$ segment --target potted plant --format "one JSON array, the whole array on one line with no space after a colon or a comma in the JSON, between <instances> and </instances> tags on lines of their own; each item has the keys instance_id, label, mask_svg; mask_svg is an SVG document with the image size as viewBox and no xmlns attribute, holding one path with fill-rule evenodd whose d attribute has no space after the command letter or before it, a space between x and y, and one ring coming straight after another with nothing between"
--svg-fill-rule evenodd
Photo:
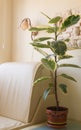
<instances>
[{"instance_id":1,"label":"potted plant","mask_svg":"<svg viewBox=\"0 0 81 130\"><path fill-rule=\"evenodd\" d=\"M40 81L50 79L48 78L52 78L53 80L53 82L49 84L49 88L47 88L44 92L43 96L45 100L51 91L53 90L55 98L56 104L55 106L49 106L46 111L48 119L47 124L52 127L56 128L60 128L65 126L66 124L67 118L68 108L60 106L58 96L59 96L57 90L58 92L58 85L64 93L67 93L67 85L63 83L57 83L58 74L57 70L62 67L70 67L81 68L80 66L74 64L70 64L62 63L61 64L58 62L64 59L72 58L72 56L67 54L67 44L69 40L70 39L59 39L59 37L62 33L63 32L68 28L75 24L79 21L80 17L79 15L73 15L73 14L69 16L65 19L64 20L61 16L57 16L53 18L51 18L45 14L43 13L42 13L48 20L48 27L47 25L42 27L30 27L29 31L30 30L34 35L33 31L34 32L46 31L46 32L45 36L37 38L32 39L32 43L31 44L37 51L43 55L43 58L41 58L41 62L44 66L46 68L50 71L51 75L51 77L41 77L34 82L34 85ZM64 73L59 76L62 76L64 78L71 80L75 82L76 82L76 80L75 78ZM50 51L50 53L47 52L47 49L51 50ZM47 37L46 35L47 33ZM48 35L49 33L49 37ZM45 50L46 48L46 52Z\"/></svg>"}]
</instances>

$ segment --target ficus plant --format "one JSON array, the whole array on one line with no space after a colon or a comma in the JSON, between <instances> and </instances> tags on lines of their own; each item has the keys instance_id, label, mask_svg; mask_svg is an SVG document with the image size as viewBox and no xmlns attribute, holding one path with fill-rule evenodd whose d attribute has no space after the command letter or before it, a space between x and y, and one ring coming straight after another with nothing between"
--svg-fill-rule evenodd
<instances>
[{"instance_id":1,"label":"ficus plant","mask_svg":"<svg viewBox=\"0 0 81 130\"><path fill-rule=\"evenodd\" d=\"M59 108L59 101L58 96L57 87L60 87L63 92L66 93L67 93L67 85L64 83L57 84L58 73L57 70L62 67L70 67L81 68L81 67L75 64L65 63L63 63L63 62L59 64L59 60L60 61L64 59L72 58L72 56L67 54L67 49L68 51L67 44L69 41L69 39L59 39L59 35L63 34L61 33L67 30L66 29L74 25L80 20L80 16L79 15L75 15L73 14L69 16L65 19L64 20L61 16L57 16L53 18L51 18L45 14L43 13L42 13L48 20L48 27L47 25L42 27L31 27L29 30L32 32L38 32L42 31L46 32L45 37L37 37L33 39L31 44L34 48L36 50L43 55L43 58L41 58L41 62L44 66L46 68L50 71L51 76L48 77L46 76L38 78L34 83L34 85L39 82L43 80L46 80L50 78L54 79L52 80L53 82L49 84L49 87L45 90L43 96L45 100L49 94L52 89L53 91L55 96L56 104L56 108ZM62 77L73 81L76 82L76 79L68 74L63 73L59 75L62 76ZM50 49L50 55L47 51L47 49ZM49 34L49 36L47 35L46 37L46 34ZM46 52L45 50L46 47Z\"/></svg>"}]
</instances>

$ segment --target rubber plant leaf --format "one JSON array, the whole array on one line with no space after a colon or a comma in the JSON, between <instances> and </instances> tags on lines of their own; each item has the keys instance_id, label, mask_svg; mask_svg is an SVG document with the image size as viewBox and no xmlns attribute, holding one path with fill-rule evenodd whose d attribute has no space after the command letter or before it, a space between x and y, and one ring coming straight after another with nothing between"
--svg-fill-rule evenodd
<instances>
[{"instance_id":1,"label":"rubber plant leaf","mask_svg":"<svg viewBox=\"0 0 81 130\"><path fill-rule=\"evenodd\" d=\"M63 18L59 16L56 17L51 19L50 19L49 23L51 24L55 24L61 20Z\"/></svg>"},{"instance_id":2,"label":"rubber plant leaf","mask_svg":"<svg viewBox=\"0 0 81 130\"><path fill-rule=\"evenodd\" d=\"M50 92L53 87L48 87L50 88L47 88L44 92L43 97L45 101Z\"/></svg>"},{"instance_id":3,"label":"rubber plant leaf","mask_svg":"<svg viewBox=\"0 0 81 130\"><path fill-rule=\"evenodd\" d=\"M36 47L43 48L48 48L50 47L46 44L38 43L32 42L34 43L30 43L31 45Z\"/></svg>"},{"instance_id":4,"label":"rubber plant leaf","mask_svg":"<svg viewBox=\"0 0 81 130\"><path fill-rule=\"evenodd\" d=\"M46 31L46 32L50 33L54 33L54 32L58 31L59 28L57 27L48 27Z\"/></svg>"},{"instance_id":5,"label":"rubber plant leaf","mask_svg":"<svg viewBox=\"0 0 81 130\"><path fill-rule=\"evenodd\" d=\"M34 49L44 56L47 57L48 55L45 51L37 47L34 47Z\"/></svg>"},{"instance_id":6,"label":"rubber plant leaf","mask_svg":"<svg viewBox=\"0 0 81 130\"><path fill-rule=\"evenodd\" d=\"M40 42L50 39L52 39L52 37L40 37L42 38L38 38L33 41L35 42Z\"/></svg>"},{"instance_id":7,"label":"rubber plant leaf","mask_svg":"<svg viewBox=\"0 0 81 130\"><path fill-rule=\"evenodd\" d=\"M55 50L55 53L58 55L64 55L67 49L67 47L64 41L59 41L55 42L53 46Z\"/></svg>"},{"instance_id":8,"label":"rubber plant leaf","mask_svg":"<svg viewBox=\"0 0 81 130\"><path fill-rule=\"evenodd\" d=\"M47 30L47 27L32 27L28 30L31 31L42 31Z\"/></svg>"},{"instance_id":9,"label":"rubber plant leaf","mask_svg":"<svg viewBox=\"0 0 81 130\"><path fill-rule=\"evenodd\" d=\"M60 74L62 75L59 75L63 77L71 80L77 82L73 77L66 74Z\"/></svg>"},{"instance_id":10,"label":"rubber plant leaf","mask_svg":"<svg viewBox=\"0 0 81 130\"><path fill-rule=\"evenodd\" d=\"M77 68L81 68L80 66L72 64L60 64L59 67L72 67Z\"/></svg>"},{"instance_id":11,"label":"rubber plant leaf","mask_svg":"<svg viewBox=\"0 0 81 130\"><path fill-rule=\"evenodd\" d=\"M69 27L75 24L80 20L80 16L78 15L74 16L76 15L72 15L70 16L66 19L65 20L62 24L61 30L62 29L64 29Z\"/></svg>"},{"instance_id":12,"label":"rubber plant leaf","mask_svg":"<svg viewBox=\"0 0 81 130\"><path fill-rule=\"evenodd\" d=\"M44 66L51 71L54 71L56 69L57 65L55 61L51 59L43 58L42 57L41 61Z\"/></svg>"},{"instance_id":13,"label":"rubber plant leaf","mask_svg":"<svg viewBox=\"0 0 81 130\"><path fill-rule=\"evenodd\" d=\"M44 80L47 80L51 78L50 76L43 76L45 77L41 77L34 81L34 85L35 85L40 82Z\"/></svg>"},{"instance_id":14,"label":"rubber plant leaf","mask_svg":"<svg viewBox=\"0 0 81 130\"><path fill-rule=\"evenodd\" d=\"M51 19L48 15L42 12L40 13L42 14L49 19Z\"/></svg>"},{"instance_id":15,"label":"rubber plant leaf","mask_svg":"<svg viewBox=\"0 0 81 130\"><path fill-rule=\"evenodd\" d=\"M37 32L41 31L45 31L49 33L53 33L60 28L56 27L58 28L55 28L50 26L46 26L44 27L31 27L29 30L32 32L37 31Z\"/></svg>"},{"instance_id":16,"label":"rubber plant leaf","mask_svg":"<svg viewBox=\"0 0 81 130\"><path fill-rule=\"evenodd\" d=\"M64 59L74 58L72 57L74 56L68 55L62 55L58 56L58 58L59 60Z\"/></svg>"},{"instance_id":17,"label":"rubber plant leaf","mask_svg":"<svg viewBox=\"0 0 81 130\"><path fill-rule=\"evenodd\" d=\"M67 93L67 85L65 84L59 84L59 86L64 93Z\"/></svg>"}]
</instances>

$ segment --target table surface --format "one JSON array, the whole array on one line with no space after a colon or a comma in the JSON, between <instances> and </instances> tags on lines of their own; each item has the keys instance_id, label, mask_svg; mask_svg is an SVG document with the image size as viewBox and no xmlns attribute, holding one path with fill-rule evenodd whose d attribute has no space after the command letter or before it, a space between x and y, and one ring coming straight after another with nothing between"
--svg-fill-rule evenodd
<instances>
[{"instance_id":1,"label":"table surface","mask_svg":"<svg viewBox=\"0 0 81 130\"><path fill-rule=\"evenodd\" d=\"M67 126L65 128L61 128L59 129L61 130L81 130L81 122L70 120L72 121L68 121ZM47 126L46 123L41 123L43 124L34 125L20 130L60 130L58 129L55 129Z\"/></svg>"}]
</instances>

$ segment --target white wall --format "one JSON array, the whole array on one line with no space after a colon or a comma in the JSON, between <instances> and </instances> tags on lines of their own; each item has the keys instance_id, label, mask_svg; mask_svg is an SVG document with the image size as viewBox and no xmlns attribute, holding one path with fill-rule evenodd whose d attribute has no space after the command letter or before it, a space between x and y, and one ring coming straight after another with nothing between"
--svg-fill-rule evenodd
<instances>
[{"instance_id":1,"label":"white wall","mask_svg":"<svg viewBox=\"0 0 81 130\"><path fill-rule=\"evenodd\" d=\"M7 61L10 61L11 57L11 0L0 0L0 63Z\"/></svg>"}]
</instances>

